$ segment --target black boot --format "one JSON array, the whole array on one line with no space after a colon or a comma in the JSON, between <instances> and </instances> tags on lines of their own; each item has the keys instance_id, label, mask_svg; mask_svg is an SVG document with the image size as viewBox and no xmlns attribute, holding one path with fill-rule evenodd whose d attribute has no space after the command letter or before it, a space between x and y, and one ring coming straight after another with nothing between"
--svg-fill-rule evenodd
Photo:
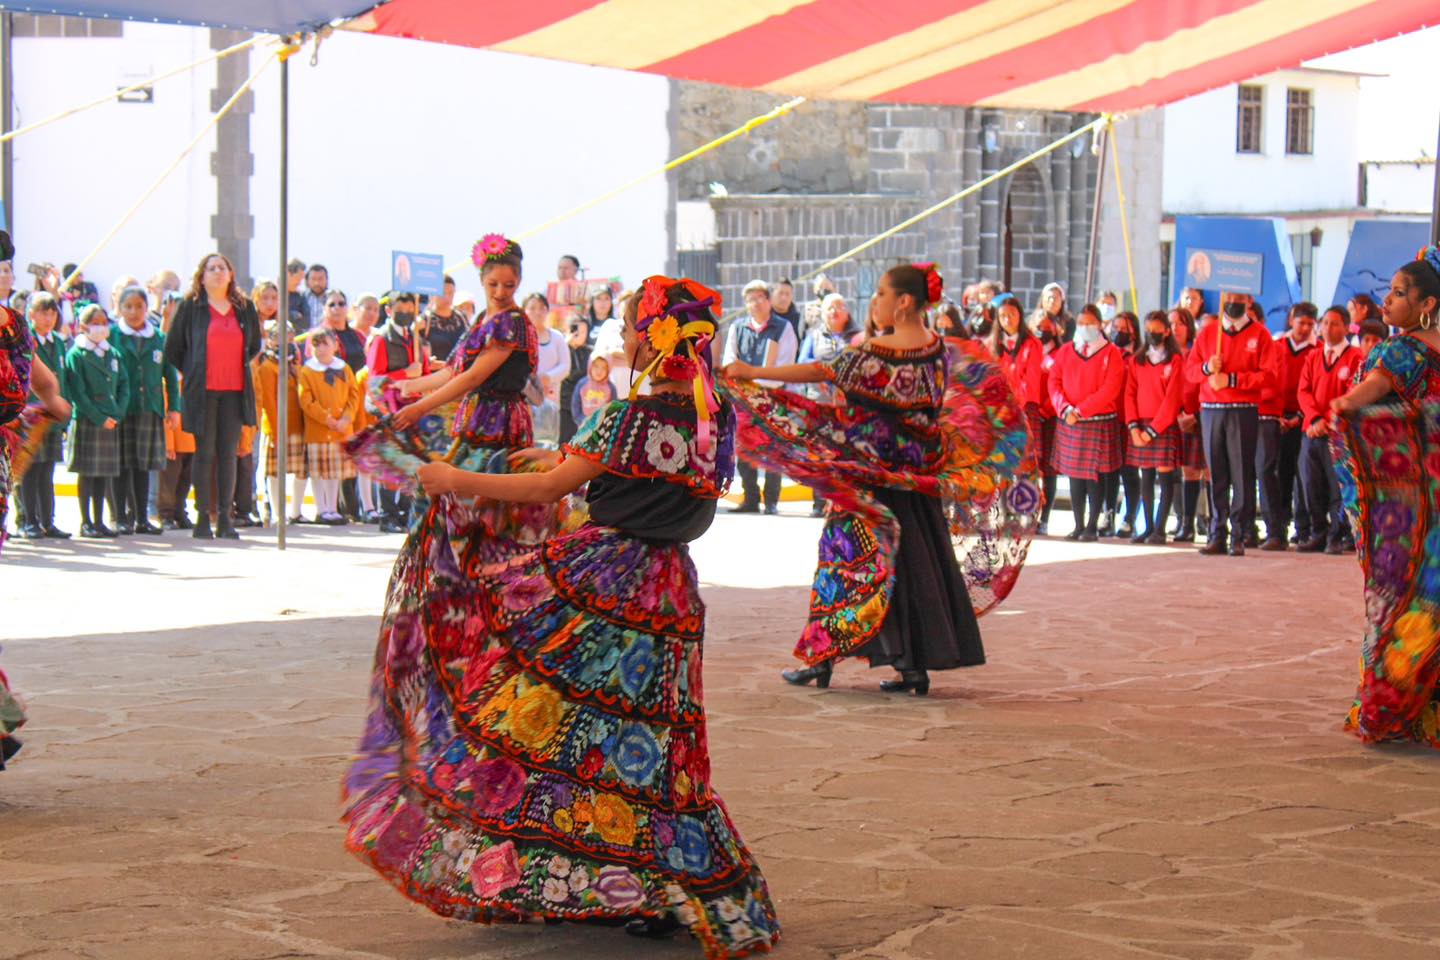
<instances>
[{"instance_id":1,"label":"black boot","mask_svg":"<svg viewBox=\"0 0 1440 960\"><path fill-rule=\"evenodd\" d=\"M832 665L830 661L826 661L807 668L783 671L781 675L784 681L793 685L806 685L813 679L817 688L822 689L828 689L832 673Z\"/></svg>"},{"instance_id":2,"label":"black boot","mask_svg":"<svg viewBox=\"0 0 1440 960\"><path fill-rule=\"evenodd\" d=\"M916 696L927 696L929 691L929 681L928 674L923 670L916 671L902 671L900 679L881 681L880 688L882 692L908 692L913 691Z\"/></svg>"}]
</instances>

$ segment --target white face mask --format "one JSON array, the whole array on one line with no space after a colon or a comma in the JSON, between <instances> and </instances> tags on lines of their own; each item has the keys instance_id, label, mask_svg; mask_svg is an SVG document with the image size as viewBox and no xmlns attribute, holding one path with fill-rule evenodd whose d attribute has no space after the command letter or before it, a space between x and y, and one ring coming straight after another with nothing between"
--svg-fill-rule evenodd
<instances>
[{"instance_id":1,"label":"white face mask","mask_svg":"<svg viewBox=\"0 0 1440 960\"><path fill-rule=\"evenodd\" d=\"M1102 303L1098 305L1098 309L1103 320L1107 322L1114 319L1118 312L1117 306L1109 303Z\"/></svg>"},{"instance_id":2,"label":"white face mask","mask_svg":"<svg viewBox=\"0 0 1440 960\"><path fill-rule=\"evenodd\" d=\"M1102 338L1102 332L1098 325L1081 325L1076 328L1074 339L1077 344L1090 345L1099 342Z\"/></svg>"},{"instance_id":3,"label":"white face mask","mask_svg":"<svg viewBox=\"0 0 1440 960\"><path fill-rule=\"evenodd\" d=\"M85 328L85 336L93 343L98 345L108 340L110 333L110 327L107 325L93 325Z\"/></svg>"}]
</instances>

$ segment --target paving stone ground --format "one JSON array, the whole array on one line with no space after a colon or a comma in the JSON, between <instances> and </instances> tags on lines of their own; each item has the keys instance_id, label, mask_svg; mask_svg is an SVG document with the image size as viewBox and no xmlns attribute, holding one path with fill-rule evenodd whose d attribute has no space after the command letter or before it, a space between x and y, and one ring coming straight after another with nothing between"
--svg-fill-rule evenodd
<instances>
[{"instance_id":1,"label":"paving stone ground","mask_svg":"<svg viewBox=\"0 0 1440 960\"><path fill-rule=\"evenodd\" d=\"M786 932L778 956L790 958L1097 958L1435 960L1440 928L1440 755L1411 747L1366 748L1341 734L1338 723L1353 691L1362 622L1355 559L1293 554L1205 559L1190 550L1041 542L1009 603L982 623L990 664L937 676L930 698L886 697L873 689L886 672L845 664L828 692L783 687L776 679L803 618L818 521L785 516L722 518L694 550L711 614L705 676L716 784L767 874ZM486 929L441 920L408 903L342 850L337 783L360 726L381 593L399 539L357 530L305 531L279 556L257 535L239 547L197 546L189 539L36 546L12 540L0 568L6 639L0 661L31 704L25 751L0 778L0 958L197 958L698 958L693 943L637 943L618 931L536 927Z\"/></svg>"}]
</instances>

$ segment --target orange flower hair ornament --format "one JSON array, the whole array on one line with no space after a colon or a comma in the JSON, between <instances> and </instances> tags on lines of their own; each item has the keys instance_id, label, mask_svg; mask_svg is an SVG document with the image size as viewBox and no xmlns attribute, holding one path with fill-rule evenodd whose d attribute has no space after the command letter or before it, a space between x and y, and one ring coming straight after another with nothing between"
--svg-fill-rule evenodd
<instances>
[{"instance_id":1,"label":"orange flower hair ornament","mask_svg":"<svg viewBox=\"0 0 1440 960\"><path fill-rule=\"evenodd\" d=\"M718 292L687 278L677 280L658 275L643 280L635 330L643 336L657 355L632 384L630 399L635 399L642 384L655 373L669 380L690 381L693 387L697 414L697 443L702 454L708 452L712 442L711 422L714 412L710 399L714 390L708 347L716 332L715 318L721 311L722 298ZM670 304L668 291L678 284L694 297L693 301Z\"/></svg>"}]
</instances>

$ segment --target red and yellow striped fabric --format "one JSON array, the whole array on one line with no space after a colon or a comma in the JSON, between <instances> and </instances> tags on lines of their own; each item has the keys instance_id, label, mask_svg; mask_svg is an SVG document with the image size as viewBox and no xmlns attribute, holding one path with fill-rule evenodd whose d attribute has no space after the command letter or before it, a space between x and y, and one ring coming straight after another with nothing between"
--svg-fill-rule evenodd
<instances>
[{"instance_id":1,"label":"red and yellow striped fabric","mask_svg":"<svg viewBox=\"0 0 1440 960\"><path fill-rule=\"evenodd\" d=\"M396 37L408 37L816 98L987 105L1021 108L1116 112L1160 105L1218 86L1440 22L1437 0L726 0L528 0L522 3L454 3L447 0L391 0L348 24L353 28Z\"/></svg>"}]
</instances>

